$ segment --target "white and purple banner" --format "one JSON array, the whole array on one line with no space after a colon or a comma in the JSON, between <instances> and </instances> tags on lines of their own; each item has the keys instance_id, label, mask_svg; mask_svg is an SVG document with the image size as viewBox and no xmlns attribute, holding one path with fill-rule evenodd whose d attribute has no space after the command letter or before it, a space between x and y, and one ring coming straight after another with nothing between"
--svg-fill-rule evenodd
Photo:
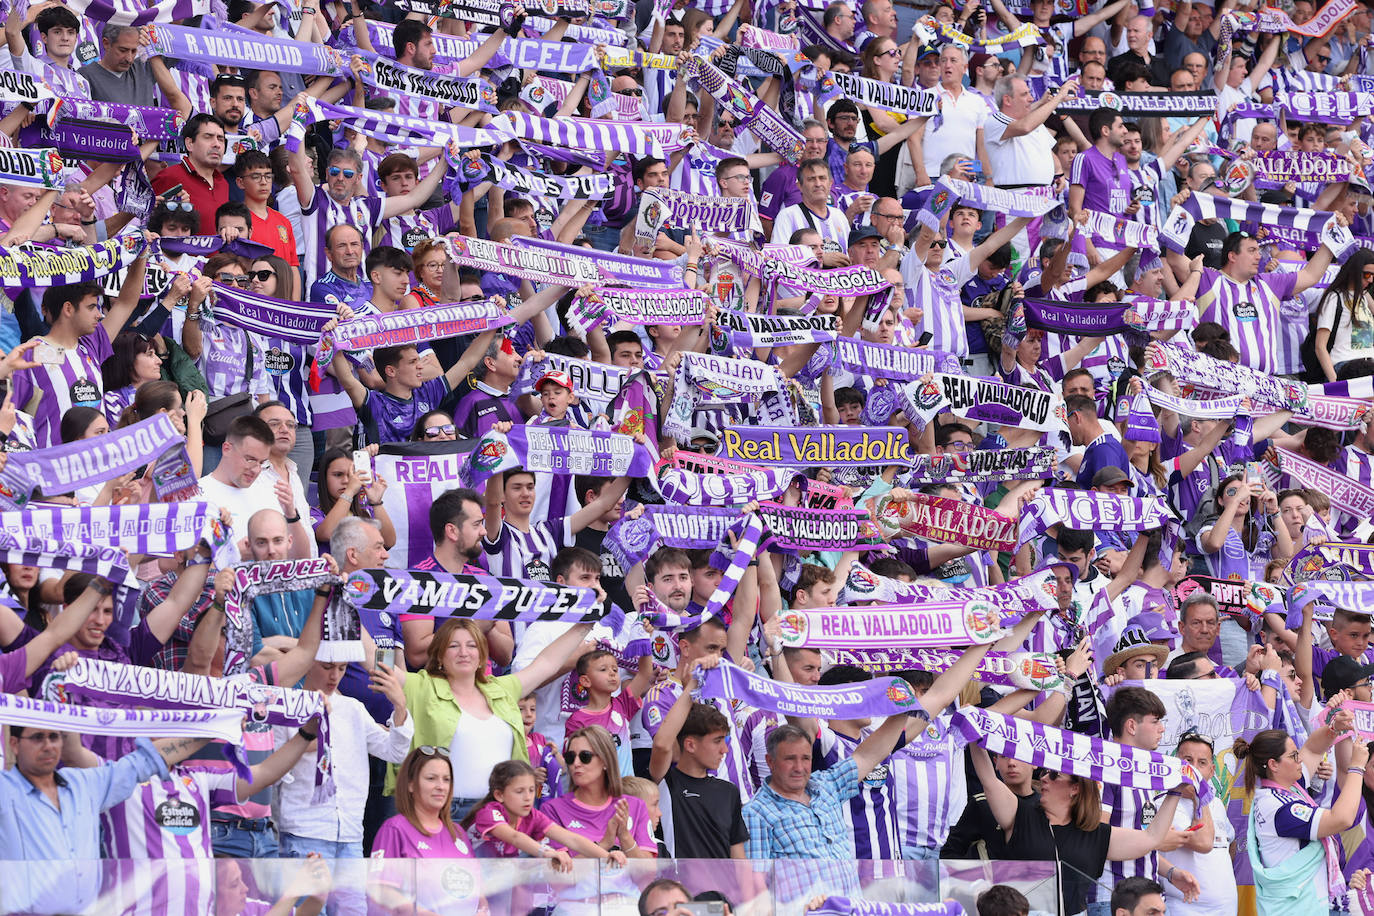
<instances>
[{"instance_id":1,"label":"white and purple banner","mask_svg":"<svg viewBox=\"0 0 1374 916\"><path fill-rule=\"evenodd\" d=\"M956 600L869 607L846 606L787 610L778 615L784 646L819 649L944 648L995 642L1007 634L1000 625L998 613L989 602Z\"/></svg>"},{"instance_id":2,"label":"white and purple banner","mask_svg":"<svg viewBox=\"0 0 1374 916\"><path fill-rule=\"evenodd\" d=\"M1038 491L1021 512L1017 542L1018 547L1041 535L1053 526L1061 524L1075 530L1109 530L1121 532L1143 532L1162 528L1176 519L1162 496L1137 498L1096 491L1086 491L1063 488L1046 488Z\"/></svg>"},{"instance_id":3,"label":"white and purple banner","mask_svg":"<svg viewBox=\"0 0 1374 916\"><path fill-rule=\"evenodd\" d=\"M650 475L655 457L650 448L639 444L630 436L617 433L562 427L519 424L506 433L488 432L468 454L467 461L460 470L462 485L480 488L490 476L515 467L536 473L606 477L644 477Z\"/></svg>"}]
</instances>

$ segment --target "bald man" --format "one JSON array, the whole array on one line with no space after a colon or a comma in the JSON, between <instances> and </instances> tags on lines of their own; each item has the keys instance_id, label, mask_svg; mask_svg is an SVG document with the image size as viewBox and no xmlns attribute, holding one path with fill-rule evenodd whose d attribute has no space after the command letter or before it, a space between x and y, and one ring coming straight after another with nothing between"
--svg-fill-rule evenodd
<instances>
[{"instance_id":1,"label":"bald man","mask_svg":"<svg viewBox=\"0 0 1374 916\"><path fill-rule=\"evenodd\" d=\"M262 664L275 659L295 646L310 612L314 597L311 588L257 596L253 601L251 611L254 623L254 647L255 663ZM250 517L247 528L248 550L244 558L256 561L285 561L290 559L293 541L284 515L277 509L262 509Z\"/></svg>"},{"instance_id":2,"label":"bald man","mask_svg":"<svg viewBox=\"0 0 1374 916\"><path fill-rule=\"evenodd\" d=\"M1263 122L1256 124L1252 132L1250 143L1252 149L1262 152L1276 151L1278 147L1278 133L1276 124L1272 122Z\"/></svg>"}]
</instances>

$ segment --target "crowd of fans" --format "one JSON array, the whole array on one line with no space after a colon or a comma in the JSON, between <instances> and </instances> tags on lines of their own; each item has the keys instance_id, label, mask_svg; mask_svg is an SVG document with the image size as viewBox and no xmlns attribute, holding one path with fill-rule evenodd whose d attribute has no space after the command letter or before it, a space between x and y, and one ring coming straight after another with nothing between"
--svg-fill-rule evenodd
<instances>
[{"instance_id":1,"label":"crowd of fans","mask_svg":"<svg viewBox=\"0 0 1374 916\"><path fill-rule=\"evenodd\" d=\"M1248 884L1262 913L1364 913L1370 841L1371 616L1358 602L1294 600L1304 579L1363 581L1374 494L1374 327L1368 2L1142 2L909 5L903 0L500 3L241 0L48 0L7 5L0 91L1 471L165 415L185 442L188 470L228 540L127 558L139 589L8 547L0 625L3 691L87 705L62 679L82 658L317 692L328 698L328 723L244 725L245 773L207 738L98 736L10 720L0 792L0 860L27 860L35 871L3 906L14 912L468 912L624 901L669 916L713 886L564 883L551 899L500 898L473 870L391 875L405 859L546 858L553 874L601 858L605 876L632 871L631 859L824 860L784 889L735 875L736 908L770 895L818 908L863 895L857 863L983 858L1056 862L1059 913L1234 913ZM250 602L248 655L233 658L235 566L325 556L338 582L363 569L497 577L589 589L627 625L409 615L362 633L362 662L321 653L330 588L263 593ZM793 612L998 595L1031 580L1053 584L1046 605L1017 592L999 641L869 652L811 648L786 627ZM505 465L473 489L451 474L431 491L386 473L388 455L464 456L525 427L611 432L652 454L652 471L613 478ZM971 706L1184 761L1216 793L1135 787L1024 753L993 754L961 725ZM702 697L703 681L730 666L803 689L859 684L895 672L917 697L907 714L830 720ZM731 450L743 427L903 435L909 459L871 467L816 459L764 494L788 462ZM735 576L723 574L751 519L773 507L820 506L870 511L865 540L807 550L765 544ZM325 316L322 333L452 304L486 311L476 326L364 351L304 342L286 316ZM154 453L141 469L16 501L0 517L18 538L47 510L154 504ZM1259 718L1166 731L1180 712L1161 680L1225 681ZM676 317L588 310L621 287L660 302L615 271L651 260L673 271ZM974 400L1052 404L1051 423L974 402L925 411L919 395L961 377L991 380ZM732 510L729 536L677 547L659 506ZM902 508L1006 520L1019 537L995 547L951 522L902 527ZM749 479L755 499L668 493L664 473ZM1093 493L1093 523L1036 522L1056 491ZM601 265L601 281L515 265L522 250ZM242 859L309 859L284 887L257 880ZM656 548L626 563L614 531L651 518ZM993 658L1046 662L1043 685L987 676ZM1000 884L975 903L986 916L1027 913L1027 898ZM61 865L100 858L170 867L81 873ZM747 315L770 315L807 336L765 341ZM325 738L334 791L322 805L315 791ZM329 871L370 856L366 887ZM9 153L55 150L37 176ZM778 383L770 393L730 385L753 371ZM64 251L77 268L23 271ZM50 866L64 886L28 889ZM1165 524L1130 522L1157 505Z\"/></svg>"}]
</instances>

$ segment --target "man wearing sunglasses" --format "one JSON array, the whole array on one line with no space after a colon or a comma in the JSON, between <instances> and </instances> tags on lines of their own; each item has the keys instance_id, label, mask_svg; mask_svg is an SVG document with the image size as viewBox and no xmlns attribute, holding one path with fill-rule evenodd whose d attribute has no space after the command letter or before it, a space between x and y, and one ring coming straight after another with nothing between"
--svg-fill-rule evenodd
<instances>
[{"instance_id":1,"label":"man wearing sunglasses","mask_svg":"<svg viewBox=\"0 0 1374 916\"><path fill-rule=\"evenodd\" d=\"M200 234L211 235L215 232L214 220L217 208L229 200L228 182L220 172L226 146L225 131L219 120L212 114L199 114L187 120L180 134L186 152L180 163L162 170L152 180L153 190L160 196L178 184L199 216Z\"/></svg>"}]
</instances>

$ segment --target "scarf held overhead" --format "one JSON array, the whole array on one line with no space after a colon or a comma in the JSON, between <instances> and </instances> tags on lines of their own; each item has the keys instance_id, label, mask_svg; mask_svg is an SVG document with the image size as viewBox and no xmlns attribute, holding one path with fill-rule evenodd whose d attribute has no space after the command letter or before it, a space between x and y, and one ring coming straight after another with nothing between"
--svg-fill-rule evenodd
<instances>
[{"instance_id":1,"label":"scarf held overhead","mask_svg":"<svg viewBox=\"0 0 1374 916\"><path fill-rule=\"evenodd\" d=\"M779 614L782 642L788 647L821 649L944 648L997 642L1004 634L996 608L984 601L933 601L915 604L869 607L848 606L827 608L792 609Z\"/></svg>"},{"instance_id":2,"label":"scarf held overhead","mask_svg":"<svg viewBox=\"0 0 1374 916\"><path fill-rule=\"evenodd\" d=\"M627 435L566 427L520 425L503 434L490 431L470 453L460 472L460 480L464 486L481 487L492 475L516 466L531 472L571 475L591 475L601 477L646 476L651 472L654 458L650 450Z\"/></svg>"}]
</instances>

